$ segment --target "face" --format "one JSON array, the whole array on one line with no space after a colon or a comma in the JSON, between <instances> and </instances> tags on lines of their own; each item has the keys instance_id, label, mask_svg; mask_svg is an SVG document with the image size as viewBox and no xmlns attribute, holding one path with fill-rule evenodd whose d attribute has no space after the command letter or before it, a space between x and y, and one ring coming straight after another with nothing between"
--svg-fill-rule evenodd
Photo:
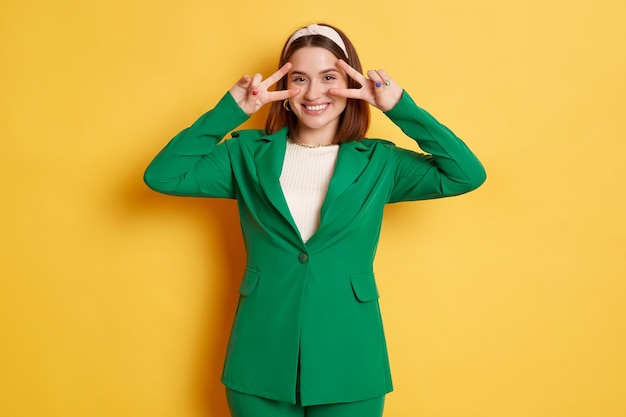
<instances>
[{"instance_id":1,"label":"face","mask_svg":"<svg viewBox=\"0 0 626 417\"><path fill-rule=\"evenodd\" d=\"M290 99L290 107L298 119L298 131L306 130L327 130L332 136L336 133L340 116L346 107L347 99L342 97L334 96L327 93L330 88L347 88L347 75L337 67L338 59L329 51L320 47L304 47L293 53L289 60L292 64L292 68L287 77L288 88L297 88L301 90L298 95Z\"/></svg>"}]
</instances>

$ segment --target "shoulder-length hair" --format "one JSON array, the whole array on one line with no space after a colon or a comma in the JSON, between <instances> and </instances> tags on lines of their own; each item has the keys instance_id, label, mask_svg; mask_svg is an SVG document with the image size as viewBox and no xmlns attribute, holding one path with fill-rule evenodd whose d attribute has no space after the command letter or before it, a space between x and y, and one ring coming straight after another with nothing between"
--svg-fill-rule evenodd
<instances>
[{"instance_id":1,"label":"shoulder-length hair","mask_svg":"<svg viewBox=\"0 0 626 417\"><path fill-rule=\"evenodd\" d=\"M321 47L329 51L339 59L343 60L356 70L362 73L361 63L353 44L342 31L330 25L320 24L334 29L341 37L345 44L348 56L343 51L337 44L327 37L320 35L303 36L294 40L287 49L287 41L282 48L278 68L283 66L298 49L305 47ZM370 121L370 111L369 104L362 100L349 98L341 115L337 132L333 142L338 144L363 139L368 129ZM274 133L287 125L291 135L295 131L298 121L294 113L285 109L282 102L272 102L265 128L267 134ZM277 84L276 90L287 90L287 77L282 77ZM348 88L361 88L360 84L348 76Z\"/></svg>"}]
</instances>

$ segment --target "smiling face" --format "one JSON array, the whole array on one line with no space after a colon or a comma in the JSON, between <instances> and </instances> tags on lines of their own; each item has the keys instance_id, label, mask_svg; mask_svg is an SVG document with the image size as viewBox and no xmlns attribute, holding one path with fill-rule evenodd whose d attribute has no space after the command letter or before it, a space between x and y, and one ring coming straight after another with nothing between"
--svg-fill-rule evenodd
<instances>
[{"instance_id":1,"label":"smiling face","mask_svg":"<svg viewBox=\"0 0 626 417\"><path fill-rule=\"evenodd\" d=\"M298 121L296 135L321 134L328 137L334 138L340 121L340 117L346 106L347 98L333 96L327 93L330 88L347 88L347 75L337 67L337 58L327 49L319 47L302 47L292 54L289 60L292 64L292 68L287 77L288 88L297 88L301 90L298 95L290 99L290 106Z\"/></svg>"}]
</instances>

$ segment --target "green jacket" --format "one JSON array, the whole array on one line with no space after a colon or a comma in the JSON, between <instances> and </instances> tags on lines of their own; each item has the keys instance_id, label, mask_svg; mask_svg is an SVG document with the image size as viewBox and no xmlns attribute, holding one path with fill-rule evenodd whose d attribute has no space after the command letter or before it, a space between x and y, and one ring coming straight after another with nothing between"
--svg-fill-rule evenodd
<instances>
[{"instance_id":1,"label":"green jacket","mask_svg":"<svg viewBox=\"0 0 626 417\"><path fill-rule=\"evenodd\" d=\"M225 95L214 109L201 116L193 125L179 133L155 158L146 170L144 180L155 191L172 195L237 199L248 263L239 289L240 297L227 350L222 379L227 387L241 392L295 404L297 369L301 368L300 391L302 405L357 401L382 395L393 390L373 268L384 207L387 203L452 196L473 190L485 180L485 172L481 164L461 140L422 109L404 92L400 102L386 114L429 155L398 148L391 142L371 138L340 145L335 169L321 211L319 230L304 244L291 216L279 182L286 146L286 128L268 136L261 130L233 131L231 139L221 141L225 136L248 118L229 93Z\"/></svg>"}]
</instances>

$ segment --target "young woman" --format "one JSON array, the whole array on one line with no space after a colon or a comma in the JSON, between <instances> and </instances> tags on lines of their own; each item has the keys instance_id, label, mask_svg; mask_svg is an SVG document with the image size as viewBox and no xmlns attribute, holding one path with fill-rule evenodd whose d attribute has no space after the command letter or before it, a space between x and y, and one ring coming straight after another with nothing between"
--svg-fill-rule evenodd
<instances>
[{"instance_id":1,"label":"young woman","mask_svg":"<svg viewBox=\"0 0 626 417\"><path fill-rule=\"evenodd\" d=\"M324 417L381 417L385 394L393 390L373 268L384 207L387 203L452 196L473 190L486 179L481 163L458 137L413 102L410 96L384 70L368 71L366 79L353 44L340 30L328 25L312 25L296 30L283 47L278 71L264 80L260 74L242 77L215 107L171 140L145 171L145 183L157 192L175 195L237 199L247 257L245 272L239 290L240 298L228 346L222 379L227 389L227 398L233 417L270 417L293 416ZM378 139L366 139L370 105L382 111L428 154L397 148L393 143ZM271 107L265 130L234 131L228 140L221 139L269 102Z\"/></svg>"}]
</instances>

